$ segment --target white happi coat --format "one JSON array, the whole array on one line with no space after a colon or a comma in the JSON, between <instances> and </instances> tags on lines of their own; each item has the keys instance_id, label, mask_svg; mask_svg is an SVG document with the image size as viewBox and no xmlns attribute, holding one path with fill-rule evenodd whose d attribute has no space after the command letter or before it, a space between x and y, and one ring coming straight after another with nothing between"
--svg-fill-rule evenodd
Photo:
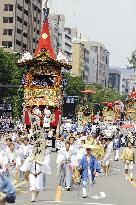
<instances>
[{"instance_id":1,"label":"white happi coat","mask_svg":"<svg viewBox=\"0 0 136 205\"><path fill-rule=\"evenodd\" d=\"M21 167L21 159L18 152L16 151L18 150L14 150L12 153L10 150L8 150L4 153L3 158L3 163L4 167L7 166L10 168L10 164L11 166L14 162L16 167L17 169L20 165Z\"/></svg>"},{"instance_id":2,"label":"white happi coat","mask_svg":"<svg viewBox=\"0 0 136 205\"><path fill-rule=\"evenodd\" d=\"M30 191L35 191L33 190L39 191L43 189L43 174L51 174L50 157L49 152L46 152L44 158L43 162L39 162L39 164L36 164L34 160L32 162L31 159L31 155L29 155L27 159L26 159L24 163L21 167L20 170L24 172L26 171L30 171L29 179L30 183ZM38 174L37 175L37 176L34 175Z\"/></svg>"},{"instance_id":3,"label":"white happi coat","mask_svg":"<svg viewBox=\"0 0 136 205\"><path fill-rule=\"evenodd\" d=\"M50 128L51 118L51 111L49 109L45 108L44 111L44 116L45 114L44 119L43 127L48 128Z\"/></svg>"},{"instance_id":4,"label":"white happi coat","mask_svg":"<svg viewBox=\"0 0 136 205\"><path fill-rule=\"evenodd\" d=\"M113 142L111 142L107 147L105 155L103 159L103 162L105 166L108 166L110 162L113 149Z\"/></svg>"}]
</instances>

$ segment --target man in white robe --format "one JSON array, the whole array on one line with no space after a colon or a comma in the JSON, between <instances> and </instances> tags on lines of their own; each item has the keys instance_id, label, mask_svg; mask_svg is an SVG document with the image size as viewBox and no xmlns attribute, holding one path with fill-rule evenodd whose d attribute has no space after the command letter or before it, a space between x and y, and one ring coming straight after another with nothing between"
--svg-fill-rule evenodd
<instances>
[{"instance_id":1,"label":"man in white robe","mask_svg":"<svg viewBox=\"0 0 136 205\"><path fill-rule=\"evenodd\" d=\"M34 160L33 153L30 155L28 157L25 161L23 165L21 166L20 170L24 172L30 172L29 176L30 190L32 195L31 202L35 202L38 196L39 192L43 190L43 178L44 174L51 174L50 157L48 152L45 152L44 160L42 161L40 161Z\"/></svg>"}]
</instances>

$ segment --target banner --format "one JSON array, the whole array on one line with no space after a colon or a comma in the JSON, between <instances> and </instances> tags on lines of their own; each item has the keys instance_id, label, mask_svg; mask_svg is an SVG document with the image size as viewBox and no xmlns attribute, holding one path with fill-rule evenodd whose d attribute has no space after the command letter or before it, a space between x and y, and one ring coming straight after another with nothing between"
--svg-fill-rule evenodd
<instances>
[{"instance_id":1,"label":"banner","mask_svg":"<svg viewBox=\"0 0 136 205\"><path fill-rule=\"evenodd\" d=\"M82 126L83 114L82 112L78 112L78 127Z\"/></svg>"},{"instance_id":2,"label":"banner","mask_svg":"<svg viewBox=\"0 0 136 205\"><path fill-rule=\"evenodd\" d=\"M35 117L33 115L31 118L31 127L32 131L33 149L34 147L33 152L33 157L36 162L36 160L38 161L42 161L44 160L45 148L45 140L43 132L40 126L39 126L37 121Z\"/></svg>"},{"instance_id":3,"label":"banner","mask_svg":"<svg viewBox=\"0 0 136 205\"><path fill-rule=\"evenodd\" d=\"M32 88L27 88L26 87L24 96L25 100L25 105L27 106L40 105L44 105L55 106L59 107L59 102L60 90L58 89L59 90L51 89L39 89L35 88L31 89Z\"/></svg>"}]
</instances>

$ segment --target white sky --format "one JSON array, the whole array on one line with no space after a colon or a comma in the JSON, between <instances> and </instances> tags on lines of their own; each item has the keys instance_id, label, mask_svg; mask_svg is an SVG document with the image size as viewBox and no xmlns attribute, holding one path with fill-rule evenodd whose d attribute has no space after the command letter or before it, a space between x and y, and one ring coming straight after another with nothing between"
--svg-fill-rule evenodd
<instances>
[{"instance_id":1,"label":"white sky","mask_svg":"<svg viewBox=\"0 0 136 205\"><path fill-rule=\"evenodd\" d=\"M110 52L110 66L118 66L123 67L128 64L127 59L131 54L132 50L136 49L136 0L49 0L50 6L54 12L63 13L66 18L66 25L71 27L76 24L79 32L80 32L93 41L98 41L104 44Z\"/></svg>"}]
</instances>

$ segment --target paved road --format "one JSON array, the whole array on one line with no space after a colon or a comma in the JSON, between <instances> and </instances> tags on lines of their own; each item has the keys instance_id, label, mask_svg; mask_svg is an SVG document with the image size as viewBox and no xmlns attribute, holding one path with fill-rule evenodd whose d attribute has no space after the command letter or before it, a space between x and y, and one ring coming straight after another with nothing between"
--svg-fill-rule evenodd
<instances>
[{"instance_id":1,"label":"paved road","mask_svg":"<svg viewBox=\"0 0 136 205\"><path fill-rule=\"evenodd\" d=\"M61 202L58 204L67 205L120 205L130 205L128 204L135 205L136 203L136 181L131 182L126 180L123 174L123 166L122 162L112 162L112 169L110 175L107 177L101 176L97 177L96 182L96 183L92 189L93 190L88 190L89 194L89 196L87 199L83 199L82 196L81 187L73 187L73 190L69 192L63 190L61 196ZM34 204L43 205L54 205L59 203L55 202L56 190L57 186L56 167L56 154L52 152L51 156L52 168L52 175L47 177L47 189L39 194L39 200ZM23 187L17 197L17 201L16 201L15 205L27 205L32 204L30 201L29 185L26 185L24 188ZM136 166L133 171L136 172ZM136 175L135 173L134 179L136 179Z\"/></svg>"}]
</instances>

